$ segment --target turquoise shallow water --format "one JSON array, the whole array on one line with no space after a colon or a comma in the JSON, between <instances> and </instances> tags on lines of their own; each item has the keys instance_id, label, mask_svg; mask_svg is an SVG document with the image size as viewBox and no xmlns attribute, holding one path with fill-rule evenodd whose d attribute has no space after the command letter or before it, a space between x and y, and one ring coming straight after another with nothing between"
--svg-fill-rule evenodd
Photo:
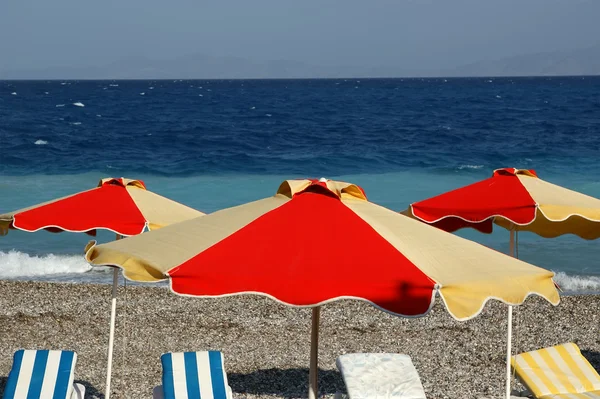
<instances>
[{"instance_id":1,"label":"turquoise shallow water","mask_svg":"<svg viewBox=\"0 0 600 399\"><path fill-rule=\"evenodd\" d=\"M91 237L82 234L66 233L55 234L44 232L30 233L12 231L6 236L0 238L0 276L7 278L101 282L111 282L109 273L93 270L82 260L82 249ZM175 178L139 175L134 177L146 180L148 188L200 210L207 212L273 195L285 177L276 175L235 175L216 177L204 176ZM598 242L586 241L574 236L564 236L553 239L544 239L529 233L520 233L519 238L519 254L521 259L560 273L557 280L566 291L600 291L600 272L595 261ZM450 178L414 172L331 176L335 178L356 183L364 188L370 200L395 210L401 210L416 198L424 198L474 180L476 176L467 176ZM94 185L101 176L97 173L88 173L80 175L4 178L5 187L13 194L7 204L9 209L15 209L29 198L50 199ZM508 251L508 231L498 228L490 236L463 229L458 234L504 252ZM100 232L96 238L100 243L114 239L112 234ZM581 191L586 191L587 184L576 185L570 184ZM600 185L594 188L599 191Z\"/></svg>"},{"instance_id":2,"label":"turquoise shallow water","mask_svg":"<svg viewBox=\"0 0 600 399\"><path fill-rule=\"evenodd\" d=\"M363 186L370 200L395 210L404 210L410 203L488 177L495 167L534 168L544 179L600 198L599 172L600 78L533 79L491 79L252 81L212 81L28 82L0 82L0 145L4 150L0 163L0 213L93 187L101 177L118 176L143 179L151 190L207 212L272 195L284 178L323 177L346 180ZM89 236L73 234L27 233L15 231L0 239L0 278L57 279L72 281L110 281L108 274L90 270L79 255ZM557 280L568 291L600 291L600 266L597 261L598 243L569 236L546 240L524 232L520 236L520 258L559 273ZM508 232L498 229L490 236L464 230L458 234L502 251L508 251ZM99 241L112 240L111 234L99 234Z\"/></svg>"}]
</instances>

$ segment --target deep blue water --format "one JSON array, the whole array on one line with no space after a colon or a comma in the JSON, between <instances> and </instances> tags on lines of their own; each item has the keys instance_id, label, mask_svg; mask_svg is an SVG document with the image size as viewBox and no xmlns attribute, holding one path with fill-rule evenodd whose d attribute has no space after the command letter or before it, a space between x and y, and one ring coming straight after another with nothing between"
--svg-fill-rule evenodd
<instances>
[{"instance_id":1,"label":"deep blue water","mask_svg":"<svg viewBox=\"0 0 600 399\"><path fill-rule=\"evenodd\" d=\"M176 81L0 81L0 213L94 186L99 178L110 175L144 179L150 189L206 212L273 194L282 179L300 177L342 178L363 186L371 200L400 211L413 202L489 176L496 167L534 168L545 179L600 198L600 77L547 78L404 79ZM91 273L72 274L88 269L77 256L87 238L79 235L12 232L0 241L0 276L9 277L68 273L67 278L88 279ZM600 289L600 266L596 260L598 244L569 236L547 241L532 235L521 234L521 258L547 268L568 273L573 289ZM490 237L467 231L460 234L505 251L508 233L500 229ZM44 256L51 253L60 258L32 258L28 255Z\"/></svg>"}]
</instances>

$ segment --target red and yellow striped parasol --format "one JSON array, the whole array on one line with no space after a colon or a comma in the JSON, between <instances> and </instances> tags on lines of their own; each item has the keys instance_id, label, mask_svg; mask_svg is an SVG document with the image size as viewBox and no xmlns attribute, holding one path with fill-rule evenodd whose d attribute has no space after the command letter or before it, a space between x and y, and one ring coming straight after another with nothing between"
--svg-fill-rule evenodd
<instances>
[{"instance_id":1,"label":"red and yellow striped parasol","mask_svg":"<svg viewBox=\"0 0 600 399\"><path fill-rule=\"evenodd\" d=\"M317 336L320 305L340 299L353 299L366 301L381 309L398 315L412 317L426 315L438 293L451 315L461 321L477 316L488 299L497 299L514 305L522 303L530 294L538 294L554 304L559 303L559 295L552 281L553 273L499 253L483 246L431 227L368 201L362 189L355 184L323 180L289 180L282 183L275 196L220 211L145 234L101 245L88 245L86 256L91 265L120 266L127 278L138 281L170 280L171 290L178 294L200 297L215 297L242 294L263 295L292 306L313 307L313 338ZM316 340L312 341L310 398L316 394Z\"/></svg>"}]
</instances>

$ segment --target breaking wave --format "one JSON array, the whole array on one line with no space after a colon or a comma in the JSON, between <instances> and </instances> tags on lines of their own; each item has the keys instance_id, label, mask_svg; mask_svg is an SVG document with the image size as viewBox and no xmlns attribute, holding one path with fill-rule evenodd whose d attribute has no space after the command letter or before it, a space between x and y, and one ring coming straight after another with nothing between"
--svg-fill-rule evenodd
<instances>
[{"instance_id":1,"label":"breaking wave","mask_svg":"<svg viewBox=\"0 0 600 399\"><path fill-rule=\"evenodd\" d=\"M563 272L557 272L554 278L554 280L559 286L562 290L568 293L587 292L600 292L600 276L589 276L573 275L569 275Z\"/></svg>"},{"instance_id":2,"label":"breaking wave","mask_svg":"<svg viewBox=\"0 0 600 399\"><path fill-rule=\"evenodd\" d=\"M78 274L85 273L93 269L84 259L82 255L59 255L51 254L40 256L34 256L17 251L12 250L7 252L0 251L0 278L24 278L39 277L60 274Z\"/></svg>"}]
</instances>

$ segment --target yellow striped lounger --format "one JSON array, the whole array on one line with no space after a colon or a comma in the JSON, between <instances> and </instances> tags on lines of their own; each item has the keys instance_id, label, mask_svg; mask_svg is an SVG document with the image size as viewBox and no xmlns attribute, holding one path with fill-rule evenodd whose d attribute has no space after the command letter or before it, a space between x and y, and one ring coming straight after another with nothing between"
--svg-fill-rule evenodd
<instances>
[{"instance_id":1,"label":"yellow striped lounger","mask_svg":"<svg viewBox=\"0 0 600 399\"><path fill-rule=\"evenodd\" d=\"M581 353L579 347L573 342L523 353L513 357L512 364L517 376L535 397L539 399L600 399L600 376L588 361Z\"/></svg>"}]
</instances>

